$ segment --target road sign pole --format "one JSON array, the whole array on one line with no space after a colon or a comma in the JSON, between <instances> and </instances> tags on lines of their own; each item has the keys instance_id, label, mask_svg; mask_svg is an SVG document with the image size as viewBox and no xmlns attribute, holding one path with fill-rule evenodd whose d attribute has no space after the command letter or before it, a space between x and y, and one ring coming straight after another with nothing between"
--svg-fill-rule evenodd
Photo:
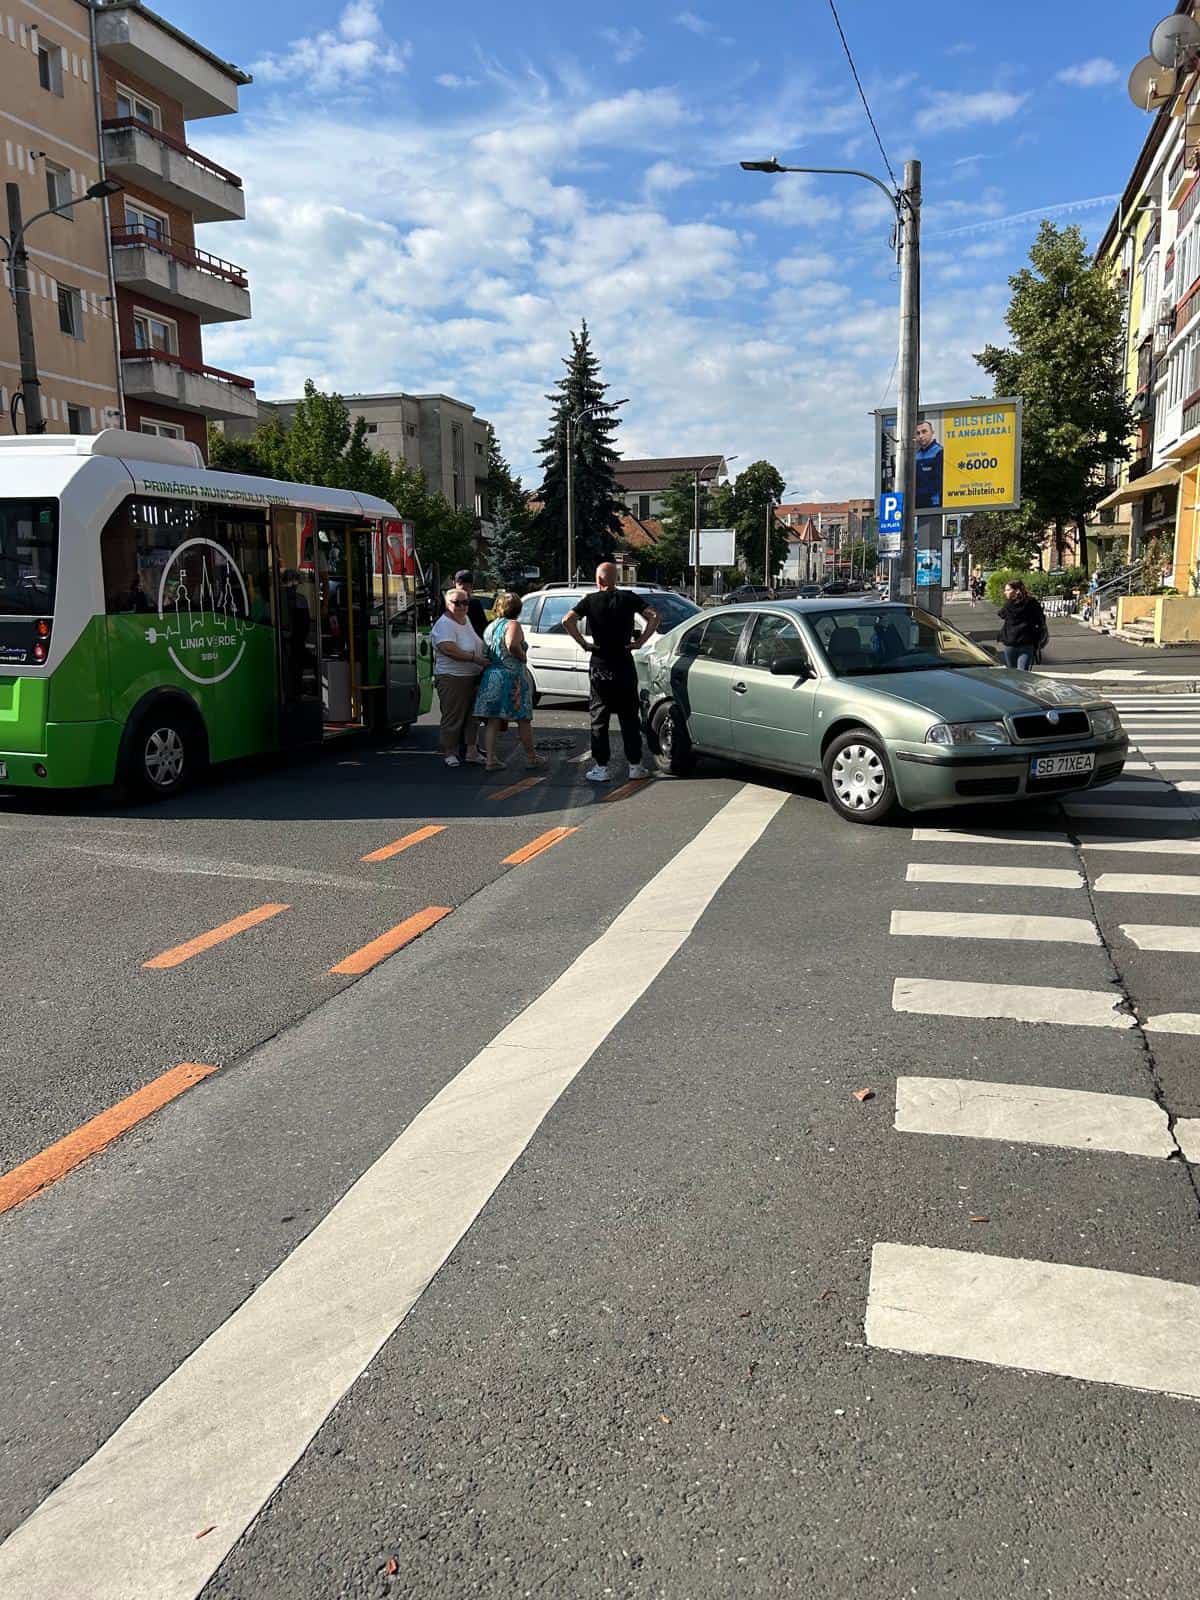
<instances>
[{"instance_id":1,"label":"road sign pole","mask_svg":"<svg viewBox=\"0 0 1200 1600\"><path fill-rule=\"evenodd\" d=\"M892 596L908 599L915 597L915 490L916 480L915 431L918 418L920 378L920 218L922 194L921 162L906 161L899 208L900 324L899 328L897 444L895 486L903 495L900 558L893 563Z\"/></svg>"}]
</instances>

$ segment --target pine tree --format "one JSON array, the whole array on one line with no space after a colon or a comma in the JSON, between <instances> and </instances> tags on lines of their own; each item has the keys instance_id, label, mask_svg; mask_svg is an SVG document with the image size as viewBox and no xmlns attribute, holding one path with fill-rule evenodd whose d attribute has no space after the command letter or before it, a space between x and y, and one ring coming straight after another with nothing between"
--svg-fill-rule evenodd
<instances>
[{"instance_id":1,"label":"pine tree","mask_svg":"<svg viewBox=\"0 0 1200 1600\"><path fill-rule=\"evenodd\" d=\"M500 586L506 590L520 592L526 585L525 573L535 564L534 547L527 513L514 508L510 500L502 499L493 507L492 530L487 549L487 556Z\"/></svg>"},{"instance_id":2,"label":"pine tree","mask_svg":"<svg viewBox=\"0 0 1200 1600\"><path fill-rule=\"evenodd\" d=\"M1127 459L1133 422L1125 392L1123 313L1119 290L1108 271L1090 258L1078 226L1061 229L1044 220L1030 254L1030 264L1009 280L1013 292L1006 320L1013 342L1007 349L989 345L976 359L993 378L995 395L1019 395L1024 399L1022 490L1027 510L1041 527L1053 526L1058 564L1062 564L1065 527L1072 522L1078 527L1081 556L1086 566L1086 521L1105 492L1102 469L1107 463Z\"/></svg>"},{"instance_id":3,"label":"pine tree","mask_svg":"<svg viewBox=\"0 0 1200 1600\"><path fill-rule=\"evenodd\" d=\"M591 348L586 320L578 334L571 332L572 351L563 363L567 370L555 393L546 396L552 404L550 431L538 449L543 465L542 504L534 530L544 575L565 573L567 528L566 448L568 419L579 418L573 425L575 558L577 567L585 572L612 553L619 537L621 508L615 476L616 453L612 438L619 421L615 407L603 399L609 386L601 381L599 363Z\"/></svg>"}]
</instances>

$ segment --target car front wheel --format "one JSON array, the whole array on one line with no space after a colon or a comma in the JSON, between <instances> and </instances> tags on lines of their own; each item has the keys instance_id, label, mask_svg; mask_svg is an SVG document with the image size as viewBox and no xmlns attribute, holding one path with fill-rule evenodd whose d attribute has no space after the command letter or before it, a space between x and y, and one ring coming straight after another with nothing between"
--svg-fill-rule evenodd
<instances>
[{"instance_id":1,"label":"car front wheel","mask_svg":"<svg viewBox=\"0 0 1200 1600\"><path fill-rule=\"evenodd\" d=\"M674 776L686 776L694 766L695 757L684 719L676 706L668 702L658 707L650 718L650 728L662 763Z\"/></svg>"},{"instance_id":2,"label":"car front wheel","mask_svg":"<svg viewBox=\"0 0 1200 1600\"><path fill-rule=\"evenodd\" d=\"M886 752L880 740L866 729L853 729L833 740L825 754L823 762L824 791L829 804L844 818L862 824L882 823L897 808L897 797Z\"/></svg>"}]
</instances>

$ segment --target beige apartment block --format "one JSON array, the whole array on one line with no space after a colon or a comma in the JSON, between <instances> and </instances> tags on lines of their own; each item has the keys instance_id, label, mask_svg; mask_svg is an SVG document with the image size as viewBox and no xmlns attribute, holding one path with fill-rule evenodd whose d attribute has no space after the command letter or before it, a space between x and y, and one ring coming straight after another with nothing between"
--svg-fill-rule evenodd
<instances>
[{"instance_id":1,"label":"beige apartment block","mask_svg":"<svg viewBox=\"0 0 1200 1600\"><path fill-rule=\"evenodd\" d=\"M5 184L17 184L24 220L82 194L101 177L90 8L80 0L0 0L0 164ZM86 200L63 216L48 216L32 223L27 238L36 347L47 430L57 432L88 432L121 423L121 402L108 251L108 202ZM15 321L7 283L0 304L0 432L11 431L10 406L20 375ZM0 212L0 231L8 235L7 205Z\"/></svg>"}]
</instances>

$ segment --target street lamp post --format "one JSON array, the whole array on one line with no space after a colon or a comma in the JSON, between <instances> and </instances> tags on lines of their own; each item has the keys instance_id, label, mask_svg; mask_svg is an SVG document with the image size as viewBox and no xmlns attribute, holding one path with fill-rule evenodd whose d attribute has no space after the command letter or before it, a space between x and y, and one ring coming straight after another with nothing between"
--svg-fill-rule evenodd
<instances>
[{"instance_id":1,"label":"street lamp post","mask_svg":"<svg viewBox=\"0 0 1200 1600\"><path fill-rule=\"evenodd\" d=\"M24 244L25 236L32 225L48 215L59 215L88 200L105 198L122 190L123 185L114 179L104 179L86 189L85 194L63 204L37 213L26 222L22 222L20 189L16 183L7 183L6 190L9 235L0 234L5 253L10 291L16 318L21 379L20 398L25 411L27 434L45 433L45 421L41 400L28 276L28 259Z\"/></svg>"},{"instance_id":2,"label":"street lamp post","mask_svg":"<svg viewBox=\"0 0 1200 1600\"><path fill-rule=\"evenodd\" d=\"M695 559L693 563L693 602L699 604L700 534L700 485L703 472L739 458L735 455L717 458L694 468L694 515Z\"/></svg>"},{"instance_id":3,"label":"street lamp post","mask_svg":"<svg viewBox=\"0 0 1200 1600\"><path fill-rule=\"evenodd\" d=\"M568 583L572 582L575 568L575 545L574 466L574 425L606 403L598 401L567 418L566 440L567 548L567 567L566 578ZM615 408L629 403L629 396L612 403Z\"/></svg>"},{"instance_id":4,"label":"street lamp post","mask_svg":"<svg viewBox=\"0 0 1200 1600\"><path fill-rule=\"evenodd\" d=\"M894 189L870 173L857 169L798 166L783 166L775 159L739 163L744 170L769 173L801 173L847 175L866 180L887 196L896 216L896 237L900 274L896 488L903 493L900 560L893 565L892 598L915 596L915 458L914 437L919 401L920 361L920 218L922 199L922 171L920 161L905 162L903 185Z\"/></svg>"}]
</instances>

